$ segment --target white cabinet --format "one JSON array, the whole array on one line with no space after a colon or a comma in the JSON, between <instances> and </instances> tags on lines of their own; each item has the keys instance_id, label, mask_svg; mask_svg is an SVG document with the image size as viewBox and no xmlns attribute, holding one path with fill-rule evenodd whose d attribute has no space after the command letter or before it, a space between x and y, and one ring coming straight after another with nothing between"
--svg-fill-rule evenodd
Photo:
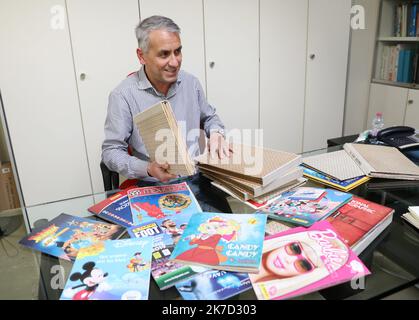
<instances>
[{"instance_id":1,"label":"white cabinet","mask_svg":"<svg viewBox=\"0 0 419 320\"><path fill-rule=\"evenodd\" d=\"M259 125L259 23L259 13L258 0L204 0L204 9L207 83L207 97L209 102L216 107L219 115L228 129L236 128L241 129L257 129Z\"/></svg>"},{"instance_id":2,"label":"white cabinet","mask_svg":"<svg viewBox=\"0 0 419 320\"><path fill-rule=\"evenodd\" d=\"M345 98L349 41L350 31L350 18L351 0L309 0L307 61L306 96L303 151L307 151L326 147L327 139L341 136L342 132Z\"/></svg>"},{"instance_id":3,"label":"white cabinet","mask_svg":"<svg viewBox=\"0 0 419 320\"><path fill-rule=\"evenodd\" d=\"M139 20L138 0L124 0L124 6L117 0L67 0L67 5L76 79L77 83L84 134L93 190L95 193L104 191L102 175L100 170L101 152L101 146L104 139L104 125L107 109L109 93L130 73L139 69L140 65L136 53L137 43L135 35L135 28Z\"/></svg>"},{"instance_id":4,"label":"white cabinet","mask_svg":"<svg viewBox=\"0 0 419 320\"><path fill-rule=\"evenodd\" d=\"M0 2L0 42L2 46L0 53L0 88L3 98L5 115L10 135L11 142L24 201L27 206L85 195L92 193L89 171L74 72L69 28L66 15L64 0L50 0L36 1L15 0Z\"/></svg>"},{"instance_id":5,"label":"white cabinet","mask_svg":"<svg viewBox=\"0 0 419 320\"><path fill-rule=\"evenodd\" d=\"M260 0L260 126L264 131L264 146L266 147L298 153L302 151L305 84L307 30L308 0Z\"/></svg>"},{"instance_id":6,"label":"white cabinet","mask_svg":"<svg viewBox=\"0 0 419 320\"><path fill-rule=\"evenodd\" d=\"M26 208L28 223L31 229L33 228L35 223L40 219L45 219L50 220L62 213L66 213L71 215L83 217L87 217L91 215L86 209L94 204L94 198L91 196L87 196L83 197L75 198L63 201L55 202Z\"/></svg>"},{"instance_id":7,"label":"white cabinet","mask_svg":"<svg viewBox=\"0 0 419 320\"><path fill-rule=\"evenodd\" d=\"M101 158L101 146L104 136L104 123L110 91L131 72L139 69L136 53L137 44L134 29L139 20L138 0L127 0L122 7L118 0L100 0L42 1L32 2L11 0L0 2L0 18L3 26L0 30L0 42L6 44L0 52L0 88L3 97L5 117L7 122L19 180L25 205L29 207L26 212L30 224L48 214L33 209L39 204L84 196L84 210L93 203L92 193L103 191L103 182L99 165Z\"/></svg>"},{"instance_id":8,"label":"white cabinet","mask_svg":"<svg viewBox=\"0 0 419 320\"><path fill-rule=\"evenodd\" d=\"M406 109L404 125L412 127L416 129L419 129L419 90L415 89L409 89L407 105L406 104Z\"/></svg>"},{"instance_id":9,"label":"white cabinet","mask_svg":"<svg viewBox=\"0 0 419 320\"><path fill-rule=\"evenodd\" d=\"M382 112L385 127L400 125L404 124L405 113L409 90L408 88L386 85L372 83L370 87L370 94L368 118L367 119L366 128L371 129L372 125L372 120L375 116L376 112Z\"/></svg>"},{"instance_id":10,"label":"white cabinet","mask_svg":"<svg viewBox=\"0 0 419 320\"><path fill-rule=\"evenodd\" d=\"M202 86L206 91L205 67L204 38L203 5L202 1L190 0L139 0L141 20L153 15L162 15L171 18L181 29L182 54L183 56L182 69L194 75L200 80Z\"/></svg>"},{"instance_id":11,"label":"white cabinet","mask_svg":"<svg viewBox=\"0 0 419 320\"><path fill-rule=\"evenodd\" d=\"M366 126L367 128L371 128L372 120L377 112L382 112L384 121L385 127L407 125L415 128L419 128L419 90L405 87L396 86L373 83L371 83L370 94L368 118Z\"/></svg>"}]
</instances>

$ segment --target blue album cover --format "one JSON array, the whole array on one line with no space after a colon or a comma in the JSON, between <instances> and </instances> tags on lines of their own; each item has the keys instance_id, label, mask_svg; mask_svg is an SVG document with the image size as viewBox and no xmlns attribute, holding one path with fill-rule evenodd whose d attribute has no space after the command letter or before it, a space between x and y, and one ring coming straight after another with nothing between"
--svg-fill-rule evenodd
<instances>
[{"instance_id":1,"label":"blue album cover","mask_svg":"<svg viewBox=\"0 0 419 320\"><path fill-rule=\"evenodd\" d=\"M240 272L257 272L261 261L262 252L267 216L256 214L234 214L201 212L194 214L190 219L188 224L176 246L171 256L176 262L199 265L214 269L225 270Z\"/></svg>"},{"instance_id":2,"label":"blue album cover","mask_svg":"<svg viewBox=\"0 0 419 320\"><path fill-rule=\"evenodd\" d=\"M130 189L126 189L116 193L104 200L88 208L88 211L107 221L120 225L127 228L134 225L128 196L127 194Z\"/></svg>"},{"instance_id":3,"label":"blue album cover","mask_svg":"<svg viewBox=\"0 0 419 320\"><path fill-rule=\"evenodd\" d=\"M28 235L21 239L19 243L39 251L67 260L74 260L79 252L88 251L106 240L119 238L125 232L125 228L121 226L95 220L69 215L63 213L50 221L44 226L36 228Z\"/></svg>"},{"instance_id":4,"label":"blue album cover","mask_svg":"<svg viewBox=\"0 0 419 320\"><path fill-rule=\"evenodd\" d=\"M298 187L300 188L296 189L290 197L290 199L297 200L315 200L319 198L325 191L326 190L321 188L307 187Z\"/></svg>"},{"instance_id":5,"label":"blue album cover","mask_svg":"<svg viewBox=\"0 0 419 320\"><path fill-rule=\"evenodd\" d=\"M147 300L149 292L150 270L152 247L152 242L151 238L138 239L110 240L104 242L104 245L96 248L96 250L91 250L87 253L78 255L61 296L60 300Z\"/></svg>"},{"instance_id":6,"label":"blue album cover","mask_svg":"<svg viewBox=\"0 0 419 320\"><path fill-rule=\"evenodd\" d=\"M319 189L324 191L319 198L314 200L303 199L299 199L299 197L294 197L294 195L299 193L299 188L283 193L283 194L265 207L260 209L256 213L268 214L270 218L290 223L307 227L318 221L325 219L331 214L346 203L351 200L352 196L351 194L331 189Z\"/></svg>"},{"instance_id":7,"label":"blue album cover","mask_svg":"<svg viewBox=\"0 0 419 320\"><path fill-rule=\"evenodd\" d=\"M306 167L303 167L304 174L310 177L313 177L318 179L319 180L323 180L322 182L331 184L331 185L339 187L344 188L350 187L352 185L356 185L357 182L361 180L368 180L368 177L365 176L361 176L348 179L344 180L340 180L333 178L311 169Z\"/></svg>"},{"instance_id":8,"label":"blue album cover","mask_svg":"<svg viewBox=\"0 0 419 320\"><path fill-rule=\"evenodd\" d=\"M157 219L167 218L182 213L191 213L202 212L200 206L191 190L186 182L177 184L165 185L134 188L129 190L128 194L131 210L133 222L134 226L153 221Z\"/></svg>"},{"instance_id":9,"label":"blue album cover","mask_svg":"<svg viewBox=\"0 0 419 320\"><path fill-rule=\"evenodd\" d=\"M177 283L176 287L184 300L224 300L243 292L246 291L252 287L248 273L239 273L220 270L208 270L208 271L198 274L193 277L181 282Z\"/></svg>"},{"instance_id":10,"label":"blue album cover","mask_svg":"<svg viewBox=\"0 0 419 320\"><path fill-rule=\"evenodd\" d=\"M151 273L159 288L163 290L172 286L176 283L192 276L198 273L208 270L207 268L192 266L170 260L170 256L186 227L192 214L186 212L166 218L156 220L153 222L145 223L128 229L129 235L134 238L152 237L153 241L153 248Z\"/></svg>"}]
</instances>

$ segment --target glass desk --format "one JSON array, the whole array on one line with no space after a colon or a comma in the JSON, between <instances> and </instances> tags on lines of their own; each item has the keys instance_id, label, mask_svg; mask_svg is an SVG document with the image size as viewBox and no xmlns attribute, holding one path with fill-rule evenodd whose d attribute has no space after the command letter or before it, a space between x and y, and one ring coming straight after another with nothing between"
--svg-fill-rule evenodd
<instances>
[{"instance_id":1,"label":"glass desk","mask_svg":"<svg viewBox=\"0 0 419 320\"><path fill-rule=\"evenodd\" d=\"M419 283L419 233L416 229L401 218L402 214L408 211L408 206L419 206L419 181L415 183L400 181L372 179L368 182L350 191L350 193L394 209L393 221L359 256L372 273L360 282L357 289L353 289L349 282L319 291L314 299L380 299L404 289ZM255 212L252 208L228 195L211 185L210 181L201 175L197 175L186 180L204 211L246 213ZM71 270L72 263L42 253L39 257L40 276L39 287L39 299L59 299L64 285ZM149 300L170 300L181 299L179 294L174 287L160 291L153 279L150 279ZM255 300L256 297L252 289L251 289L230 299L236 300ZM339 146L303 154L303 156L338 150ZM309 181L305 185L314 186L323 186ZM312 299L312 295L295 298L298 299ZM111 195L118 190L103 194L103 198ZM42 220L37 222L42 224Z\"/></svg>"}]
</instances>

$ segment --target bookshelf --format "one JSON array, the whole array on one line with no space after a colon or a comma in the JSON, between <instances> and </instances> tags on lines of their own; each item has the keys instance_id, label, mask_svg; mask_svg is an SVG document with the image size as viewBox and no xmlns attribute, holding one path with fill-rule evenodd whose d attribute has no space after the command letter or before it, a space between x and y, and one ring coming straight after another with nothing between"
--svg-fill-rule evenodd
<instances>
[{"instance_id":1,"label":"bookshelf","mask_svg":"<svg viewBox=\"0 0 419 320\"><path fill-rule=\"evenodd\" d=\"M374 59L374 68L370 88L368 113L366 127L370 129L372 120L377 112L382 112L384 119L385 127L404 125L419 128L419 4L418 0L381 0L376 40L376 47ZM414 12L416 8L416 18L413 20ZM410 51L407 57L403 54ZM404 56L400 56L401 52Z\"/></svg>"},{"instance_id":2,"label":"bookshelf","mask_svg":"<svg viewBox=\"0 0 419 320\"><path fill-rule=\"evenodd\" d=\"M375 64L372 82L381 84L407 88L417 89L419 81L419 2L411 0L382 0L380 6L380 12L375 55Z\"/></svg>"}]
</instances>

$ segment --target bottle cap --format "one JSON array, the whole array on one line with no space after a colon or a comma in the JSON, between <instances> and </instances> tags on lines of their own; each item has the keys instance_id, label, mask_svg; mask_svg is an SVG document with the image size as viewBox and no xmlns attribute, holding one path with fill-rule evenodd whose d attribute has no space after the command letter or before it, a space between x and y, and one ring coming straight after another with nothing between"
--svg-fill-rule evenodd
<instances>
[{"instance_id":1,"label":"bottle cap","mask_svg":"<svg viewBox=\"0 0 419 320\"><path fill-rule=\"evenodd\" d=\"M377 111L376 116L381 117L382 117L382 112L378 112Z\"/></svg>"}]
</instances>

